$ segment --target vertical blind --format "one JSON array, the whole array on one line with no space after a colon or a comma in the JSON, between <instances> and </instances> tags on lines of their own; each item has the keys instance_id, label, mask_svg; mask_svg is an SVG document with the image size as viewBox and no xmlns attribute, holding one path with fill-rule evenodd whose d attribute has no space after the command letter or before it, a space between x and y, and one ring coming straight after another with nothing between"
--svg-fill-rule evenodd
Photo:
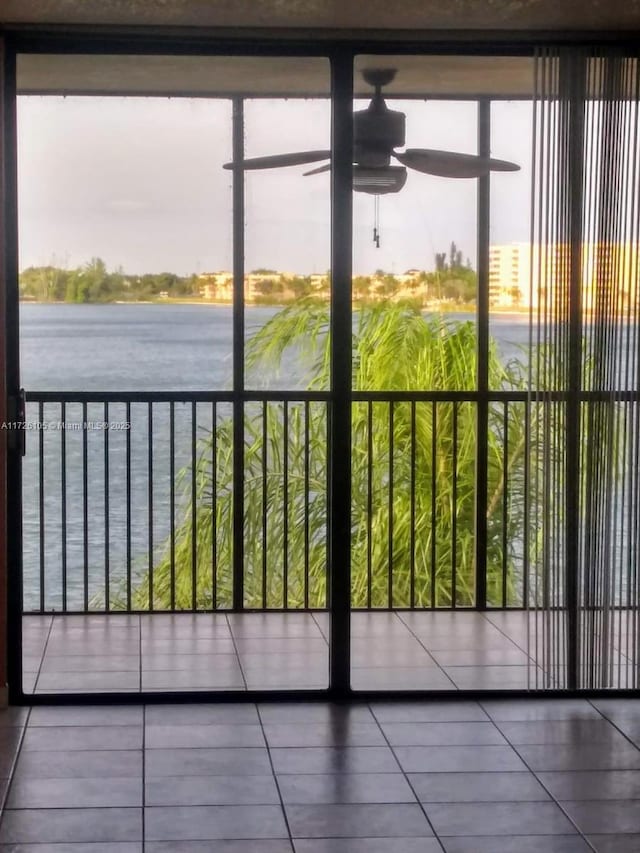
<instances>
[{"instance_id":1,"label":"vertical blind","mask_svg":"<svg viewBox=\"0 0 640 853\"><path fill-rule=\"evenodd\" d=\"M639 134L640 65L637 55L617 49L590 50L540 49L536 54L533 135L531 269L529 489L528 542L530 684L531 688L638 688L639 639L640 437L640 344L639 331L640 157Z\"/></svg>"}]
</instances>

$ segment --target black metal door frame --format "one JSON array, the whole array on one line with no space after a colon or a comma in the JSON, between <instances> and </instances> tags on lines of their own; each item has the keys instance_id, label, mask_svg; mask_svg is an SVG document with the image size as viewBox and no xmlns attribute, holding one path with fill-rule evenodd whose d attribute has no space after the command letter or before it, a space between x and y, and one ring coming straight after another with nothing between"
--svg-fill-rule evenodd
<instances>
[{"instance_id":1,"label":"black metal door frame","mask_svg":"<svg viewBox=\"0 0 640 853\"><path fill-rule=\"evenodd\" d=\"M2 273L5 285L5 311L6 325L3 331L5 349L7 410L15 421L23 420L20 399L19 318L18 263L16 93L16 49L8 37L5 42L3 77L3 114L0 118L0 130L4 135L3 182L4 186L3 211L5 256L2 260ZM7 658L9 697L11 704L24 702L22 687L22 445L25 436L15 429L7 433L7 514L6 518L7 536Z\"/></svg>"},{"instance_id":2,"label":"black metal door frame","mask_svg":"<svg viewBox=\"0 0 640 853\"><path fill-rule=\"evenodd\" d=\"M135 693L24 695L22 688L21 655L22 614L21 457L17 441L8 459L8 538L9 592L8 633L10 700L14 703L104 703L175 702L345 698L353 695L363 699L385 696L412 698L531 696L529 691L426 691L352 692L350 685L350 504L351 360L351 292L352 206L351 178L353 67L357 54L531 55L536 44L596 44L608 41L635 44L635 33L585 34L477 32L431 33L422 38L410 33L393 40L302 37L296 34L267 36L262 32L253 37L165 31L108 29L97 31L79 27L62 31L12 28L5 32L7 44L4 61L5 221L6 253L2 268L7 285L5 338L9 402L17 403L20 386L18 324L19 317L16 153L16 58L19 53L54 53L264 56L315 56L329 59L331 66L332 128L331 235L332 288L331 293L331 375L329 445L329 527L330 674L328 690L319 691ZM243 346L243 248L244 188L240 169L234 170L234 346ZM489 180L480 180L478 196L479 275L488 275L488 244ZM244 361L234 349L235 470L242 473L241 411ZM490 142L489 105L487 99L479 105L479 151L486 151ZM242 158L242 103L237 99L234 105L233 144L235 160ZM476 512L478 566L486 562L483 545L486 540L486 520L481 506ZM237 499L234 539L242 549L242 496ZM486 585L480 577L477 588L478 606L486 606ZM486 474L478 473L479 494L486 490ZM486 351L488 338L479 335L479 355ZM554 696L577 695L575 690L549 691ZM478 386L486 398L486 377L480 374ZM488 318L488 302L480 301L479 313ZM242 582L236 587L237 605L242 603ZM582 692L578 695L612 695L606 691ZM616 695L638 695L638 691L616 691ZM483 435L480 415L479 438Z\"/></svg>"},{"instance_id":3,"label":"black metal door frame","mask_svg":"<svg viewBox=\"0 0 640 853\"><path fill-rule=\"evenodd\" d=\"M331 390L329 394L329 550L330 630L329 683L327 691L305 691L302 695L344 696L349 692L350 548L349 514L350 510L351 324L351 168L352 58L348 51L337 57L317 44L290 50L278 46L252 45L252 51L216 45L182 45L177 54L205 53L219 55L315 55L331 62L333 159L331 239L332 278L331 297ZM7 255L4 267L6 281L14 284L7 289L7 330L8 395L11 402L20 399L20 379L17 205L16 60L20 52L67 52L65 38L32 42L28 36L25 42L18 37L6 52L4 129L7 142L7 175L5 201L7 220ZM32 695L23 693L22 666L22 455L18 441L14 443L9 462L9 561L12 568L10 579L8 643L10 700L14 703L30 702L111 701L117 694ZM244 344L244 171L239 168L233 170L232 192L233 200L233 449L234 483L242 483L244 472L244 405L245 401ZM243 610L243 522L244 510L243 489L237 487L234 491L233 560L233 610ZM233 160L239 163L243 159L244 106L242 97L232 98L232 140ZM157 52L159 48L142 49L136 38L125 49L120 42L106 47L99 43L77 45L73 52ZM135 701L166 701L167 695L179 702L183 693L135 693ZM233 699L245 696L297 695L297 691L228 692ZM188 692L183 697L192 700L208 692ZM172 53L170 44L162 46L162 54ZM125 694L117 700L130 701L131 697ZM211 693L216 699L228 694ZM340 525L330 523L337 518Z\"/></svg>"}]
</instances>

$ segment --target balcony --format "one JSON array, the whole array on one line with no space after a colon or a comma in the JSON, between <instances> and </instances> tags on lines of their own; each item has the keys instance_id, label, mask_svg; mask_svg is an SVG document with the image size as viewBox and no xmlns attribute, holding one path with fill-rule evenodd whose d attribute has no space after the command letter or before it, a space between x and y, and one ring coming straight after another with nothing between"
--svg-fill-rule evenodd
<instances>
[{"instance_id":1,"label":"balcony","mask_svg":"<svg viewBox=\"0 0 640 853\"><path fill-rule=\"evenodd\" d=\"M245 415L244 480L235 488L230 420L231 395L224 393L48 393L28 394L27 420L66 428L41 430L29 441L25 466L25 581L23 631L24 692L37 694L208 691L326 690L329 682L329 621L327 583L327 445L318 438L326 434L328 395L316 393L251 392L243 403ZM475 491L468 492L468 459L463 463L464 443L475 438L478 393L361 393L354 401L352 535L351 687L360 691L541 690L566 686L566 666L561 664L568 626L562 590L552 591L527 569L523 506L529 468L514 436L535 409L520 392L492 392L488 400L492 444L485 558L478 564L474 527ZM580 663L585 680L596 663L602 687L634 687L637 674L632 663L637 614L621 597L612 615L585 606L579 616L596 644ZM243 496L242 563L233 560L234 514L238 492ZM124 431L94 428L105 422L130 424Z\"/></svg>"}]
</instances>

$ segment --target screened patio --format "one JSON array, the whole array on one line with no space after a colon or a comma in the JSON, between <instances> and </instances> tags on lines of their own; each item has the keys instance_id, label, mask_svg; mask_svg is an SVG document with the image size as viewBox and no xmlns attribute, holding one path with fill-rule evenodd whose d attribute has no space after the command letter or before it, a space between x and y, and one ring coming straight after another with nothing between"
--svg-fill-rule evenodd
<instances>
[{"instance_id":1,"label":"screened patio","mask_svg":"<svg viewBox=\"0 0 640 853\"><path fill-rule=\"evenodd\" d=\"M322 53L281 56L266 48L261 56L118 55L103 51L18 52L17 75L19 98L185 98L211 100L227 112L222 149L228 153L225 194L232 278L228 316L229 344L215 375L196 370L168 387L145 388L135 359L119 384L56 388L54 379L14 394L19 421L42 425L20 437L24 459L14 459L14 555L21 570L11 592L23 618L13 620L13 671L33 695L264 691L425 691L631 689L638 687L638 376L637 149L632 131L638 110L637 58L540 47L519 56ZM385 204L398 233L414 227L411 196L375 195L373 217L356 192L364 179L351 118L371 96L370 71L395 71L383 94L417 126L422 101L436 110L466 111L476 173L466 190L451 190L452 204L474 229L476 288L467 324L434 309L385 298L383 275L375 299L357 299L357 263L373 223L374 245L385 239ZM298 324L291 350L267 334L285 321L272 318L257 332L248 323L252 302L247 259L269 217L252 219L254 138L251 133L266 106L282 101L288 110L321 104L312 132L322 148L300 164L331 157L330 183L316 184L309 207L327 214L322 264L331 270L324 288L285 308ZM505 215L493 200L507 197L509 175L492 172L493 155L506 145L505 115L514 101L526 112L528 135L518 138L513 165L525 174L528 204L516 206L529 233L526 364L518 367L495 339L500 317L490 255L493 223ZM426 361L442 342L469 346L457 363L425 380L404 348L419 319L433 336L415 362ZM367 366L384 347L386 315L368 339L361 330L384 309L399 322L387 365L402 367L396 384L367 375ZM269 378L255 341L281 360ZM319 222L302 207L301 234L311 235ZM18 338L9 342L16 379L22 357ZM298 116L291 126L309 146L306 124ZM274 213L279 185L272 177L269 212ZM425 164L409 152L393 153L401 162ZM127 423L119 433L95 424ZM311 348L310 364L303 364L304 343ZM437 298L446 302L436 275Z\"/></svg>"}]
</instances>

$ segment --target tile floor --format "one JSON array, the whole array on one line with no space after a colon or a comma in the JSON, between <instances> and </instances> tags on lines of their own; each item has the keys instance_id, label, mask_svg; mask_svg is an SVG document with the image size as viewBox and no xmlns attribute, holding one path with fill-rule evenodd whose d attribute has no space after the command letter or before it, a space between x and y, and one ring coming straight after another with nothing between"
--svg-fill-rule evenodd
<instances>
[{"instance_id":1,"label":"tile floor","mask_svg":"<svg viewBox=\"0 0 640 853\"><path fill-rule=\"evenodd\" d=\"M571 853L637 853L640 849L640 700L607 699L603 701L530 699L524 700L355 704L343 707L324 703L97 707L38 707L0 712L0 794L6 802L0 829L0 851L15 853L267 853Z\"/></svg>"},{"instance_id":2,"label":"tile floor","mask_svg":"<svg viewBox=\"0 0 640 853\"><path fill-rule=\"evenodd\" d=\"M325 689L328 681L328 616L325 612L293 613L106 615L24 616L24 690L38 693L122 691L214 690ZM355 689L525 689L543 675L527 654L527 614L520 612L397 612L357 612L352 615L352 684ZM622 653L618 662L621 686L629 686L626 657Z\"/></svg>"}]
</instances>

